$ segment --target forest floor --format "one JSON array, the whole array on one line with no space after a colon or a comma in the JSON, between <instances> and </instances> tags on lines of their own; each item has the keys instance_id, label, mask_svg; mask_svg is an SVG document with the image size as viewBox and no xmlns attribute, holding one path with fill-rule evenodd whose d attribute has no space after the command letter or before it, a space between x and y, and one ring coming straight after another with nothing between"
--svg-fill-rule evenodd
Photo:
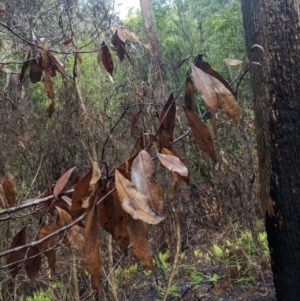
<instances>
[{"instance_id":1,"label":"forest floor","mask_svg":"<svg viewBox=\"0 0 300 301\"><path fill-rule=\"evenodd\" d=\"M263 231L257 233L258 240L254 243L250 232L241 230L234 233L215 233L202 230L190 241L189 246L184 246L179 255L179 261L171 287L166 301L233 301L237 300L246 301L276 301L275 292L267 247L266 236ZM167 249L165 253L159 253L156 260L156 276L146 271L141 265L136 264L119 267L116 272L116 278L118 285L118 294L121 301L158 301L163 299L168 279L172 269L174 254Z\"/></svg>"}]
</instances>

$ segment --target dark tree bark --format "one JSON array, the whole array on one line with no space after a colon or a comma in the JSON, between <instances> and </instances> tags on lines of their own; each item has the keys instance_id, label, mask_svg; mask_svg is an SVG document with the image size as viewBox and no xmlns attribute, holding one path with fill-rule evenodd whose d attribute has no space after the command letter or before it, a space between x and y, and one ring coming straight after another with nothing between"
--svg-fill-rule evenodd
<instances>
[{"instance_id":1,"label":"dark tree bark","mask_svg":"<svg viewBox=\"0 0 300 301\"><path fill-rule=\"evenodd\" d=\"M263 66L250 63L249 67L254 98L254 108L255 112L261 188L261 198L265 216L265 220L277 297L281 301L295 301L300 300L300 150L300 42L299 4L297 0L242 0L242 5L246 43L249 55L250 62L261 62ZM260 44L264 49L264 54L259 47L250 48L255 44Z\"/></svg>"}]
</instances>

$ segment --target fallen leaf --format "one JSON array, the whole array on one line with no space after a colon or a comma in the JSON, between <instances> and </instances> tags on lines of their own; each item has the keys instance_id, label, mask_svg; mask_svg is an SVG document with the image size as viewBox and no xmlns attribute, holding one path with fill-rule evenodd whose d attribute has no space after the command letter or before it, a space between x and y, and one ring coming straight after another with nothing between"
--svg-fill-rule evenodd
<instances>
[{"instance_id":1,"label":"fallen leaf","mask_svg":"<svg viewBox=\"0 0 300 301\"><path fill-rule=\"evenodd\" d=\"M53 194L56 199L57 199L59 194L62 192L70 177L72 173L76 167L73 167L66 171L59 179L56 183L54 187Z\"/></svg>"},{"instance_id":2,"label":"fallen leaf","mask_svg":"<svg viewBox=\"0 0 300 301\"><path fill-rule=\"evenodd\" d=\"M213 161L216 161L216 156L214 148L213 140L208 128L198 115L194 112L186 108L184 108L185 113L193 134L197 143L200 148L201 149L210 156Z\"/></svg>"},{"instance_id":3,"label":"fallen leaf","mask_svg":"<svg viewBox=\"0 0 300 301\"><path fill-rule=\"evenodd\" d=\"M151 206L151 203L148 197L147 197L140 192L139 193L138 189L117 170L115 172L115 181L119 199L124 210L131 215L134 219L138 219L150 224L157 224L162 221L165 217L157 214Z\"/></svg>"}]
</instances>

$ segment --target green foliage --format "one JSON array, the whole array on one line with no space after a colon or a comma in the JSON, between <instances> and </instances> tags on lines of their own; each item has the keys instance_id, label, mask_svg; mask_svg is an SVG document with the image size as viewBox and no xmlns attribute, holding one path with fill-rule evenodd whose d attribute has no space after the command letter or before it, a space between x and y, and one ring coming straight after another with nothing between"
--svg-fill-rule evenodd
<instances>
[{"instance_id":1,"label":"green foliage","mask_svg":"<svg viewBox=\"0 0 300 301\"><path fill-rule=\"evenodd\" d=\"M35 293L34 293L33 297L28 297L27 296L26 301L51 301L50 295L49 297L48 294L42 291L40 291Z\"/></svg>"}]
</instances>

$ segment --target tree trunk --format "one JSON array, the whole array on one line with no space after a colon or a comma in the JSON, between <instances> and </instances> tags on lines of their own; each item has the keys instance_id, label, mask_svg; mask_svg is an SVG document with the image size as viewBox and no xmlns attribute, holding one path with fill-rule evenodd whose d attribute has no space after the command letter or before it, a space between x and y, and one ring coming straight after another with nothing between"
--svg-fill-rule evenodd
<instances>
[{"instance_id":1,"label":"tree trunk","mask_svg":"<svg viewBox=\"0 0 300 301\"><path fill-rule=\"evenodd\" d=\"M152 73L154 74L154 79L161 81L161 87L164 93L163 76L162 77L161 59L161 53L159 39L154 16L153 8L151 0L140 0L140 4L144 22L144 24L148 39L148 44L150 48L151 54Z\"/></svg>"},{"instance_id":2,"label":"tree trunk","mask_svg":"<svg viewBox=\"0 0 300 301\"><path fill-rule=\"evenodd\" d=\"M250 63L249 67L254 98L254 108L255 112L261 188L261 198L265 216L265 220L277 297L279 301L284 300L292 301L300 299L300 160L300 65L299 60L300 46L299 5L297 0L242 0L242 5L246 43L250 62L261 62L263 66ZM258 47L250 48L255 44L259 44L264 48L264 52Z\"/></svg>"}]
</instances>

